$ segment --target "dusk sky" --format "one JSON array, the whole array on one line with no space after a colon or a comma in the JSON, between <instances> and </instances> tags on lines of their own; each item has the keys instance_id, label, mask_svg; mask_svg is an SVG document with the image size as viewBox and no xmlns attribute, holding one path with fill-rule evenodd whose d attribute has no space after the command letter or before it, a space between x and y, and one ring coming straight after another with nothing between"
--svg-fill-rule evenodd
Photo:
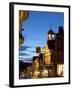
<instances>
[{"instance_id":1,"label":"dusk sky","mask_svg":"<svg viewBox=\"0 0 72 90\"><path fill-rule=\"evenodd\" d=\"M46 34L49 30L51 28L54 32L58 32L59 28L59 26L63 26L64 28L64 13L58 12L42 12L34 11L30 11L29 14L29 16L27 20L23 22L22 28L24 28L24 30L22 34L23 34L25 41L24 39L24 43L23 43L21 48L20 49L20 54L19 59L22 60L26 60L27 57L27 61L28 60L37 54L36 53L35 54L36 48L37 46L44 47L46 45L47 37L46 39Z\"/></svg>"}]
</instances>

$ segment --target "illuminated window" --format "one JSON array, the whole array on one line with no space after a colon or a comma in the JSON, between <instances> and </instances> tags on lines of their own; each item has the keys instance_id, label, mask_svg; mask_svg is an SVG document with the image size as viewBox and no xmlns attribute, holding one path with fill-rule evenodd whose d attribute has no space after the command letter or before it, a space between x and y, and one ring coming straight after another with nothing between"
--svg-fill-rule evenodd
<instances>
[{"instance_id":1,"label":"illuminated window","mask_svg":"<svg viewBox=\"0 0 72 90\"><path fill-rule=\"evenodd\" d=\"M55 39L55 35L53 34L49 34L48 37L49 40L54 40Z\"/></svg>"},{"instance_id":2,"label":"illuminated window","mask_svg":"<svg viewBox=\"0 0 72 90\"><path fill-rule=\"evenodd\" d=\"M52 36L53 41L55 38L54 33Z\"/></svg>"},{"instance_id":3,"label":"illuminated window","mask_svg":"<svg viewBox=\"0 0 72 90\"><path fill-rule=\"evenodd\" d=\"M51 38L51 34L49 34L48 37L49 40L53 39Z\"/></svg>"},{"instance_id":4,"label":"illuminated window","mask_svg":"<svg viewBox=\"0 0 72 90\"><path fill-rule=\"evenodd\" d=\"M64 64L58 64L57 69L57 74L60 76L64 76Z\"/></svg>"},{"instance_id":5,"label":"illuminated window","mask_svg":"<svg viewBox=\"0 0 72 90\"><path fill-rule=\"evenodd\" d=\"M44 70L42 72L42 77L48 77L48 70L44 68Z\"/></svg>"}]
</instances>

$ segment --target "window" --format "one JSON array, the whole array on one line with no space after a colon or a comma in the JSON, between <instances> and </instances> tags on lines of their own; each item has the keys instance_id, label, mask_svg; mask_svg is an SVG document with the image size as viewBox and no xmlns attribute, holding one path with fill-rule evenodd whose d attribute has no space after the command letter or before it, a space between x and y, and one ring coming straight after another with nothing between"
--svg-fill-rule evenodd
<instances>
[{"instance_id":1,"label":"window","mask_svg":"<svg viewBox=\"0 0 72 90\"><path fill-rule=\"evenodd\" d=\"M52 40L51 35L50 33L48 36L49 41L50 40Z\"/></svg>"},{"instance_id":2,"label":"window","mask_svg":"<svg viewBox=\"0 0 72 90\"><path fill-rule=\"evenodd\" d=\"M49 40L54 40L55 39L55 35L53 34L49 34L48 37Z\"/></svg>"},{"instance_id":3,"label":"window","mask_svg":"<svg viewBox=\"0 0 72 90\"><path fill-rule=\"evenodd\" d=\"M53 33L52 37L53 41L55 39L55 35Z\"/></svg>"},{"instance_id":4,"label":"window","mask_svg":"<svg viewBox=\"0 0 72 90\"><path fill-rule=\"evenodd\" d=\"M64 76L64 64L58 64L57 69L57 74L60 76Z\"/></svg>"}]
</instances>

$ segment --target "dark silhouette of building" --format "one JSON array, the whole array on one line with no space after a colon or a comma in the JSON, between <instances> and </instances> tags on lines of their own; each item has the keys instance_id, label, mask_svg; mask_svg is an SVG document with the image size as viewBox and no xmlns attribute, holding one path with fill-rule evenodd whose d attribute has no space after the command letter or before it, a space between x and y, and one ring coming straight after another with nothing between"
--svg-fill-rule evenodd
<instances>
[{"instance_id":1,"label":"dark silhouette of building","mask_svg":"<svg viewBox=\"0 0 72 90\"><path fill-rule=\"evenodd\" d=\"M43 63L43 53L41 53L41 47L39 46L37 47L36 48L36 53L40 54L38 55L39 61L42 61Z\"/></svg>"},{"instance_id":2,"label":"dark silhouette of building","mask_svg":"<svg viewBox=\"0 0 72 90\"><path fill-rule=\"evenodd\" d=\"M51 51L51 62L53 63L54 75L55 76L57 76L57 65L60 64L64 64L64 31L62 26L59 27L59 32L57 33L55 33L50 29L48 33L47 32L48 37L47 35L48 39L47 42L48 46Z\"/></svg>"},{"instance_id":3,"label":"dark silhouette of building","mask_svg":"<svg viewBox=\"0 0 72 90\"><path fill-rule=\"evenodd\" d=\"M41 48L42 47L38 46L36 48L36 53L40 53L41 52Z\"/></svg>"},{"instance_id":4,"label":"dark silhouette of building","mask_svg":"<svg viewBox=\"0 0 72 90\"><path fill-rule=\"evenodd\" d=\"M47 36L48 38L47 42L49 49L54 49L55 45L54 46L55 38L55 34L52 30L51 28L47 34L49 36Z\"/></svg>"}]
</instances>

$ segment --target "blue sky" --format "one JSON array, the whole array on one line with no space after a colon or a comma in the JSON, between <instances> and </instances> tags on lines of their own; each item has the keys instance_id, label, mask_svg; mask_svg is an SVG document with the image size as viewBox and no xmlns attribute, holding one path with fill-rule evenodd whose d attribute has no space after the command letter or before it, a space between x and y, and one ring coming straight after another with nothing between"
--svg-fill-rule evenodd
<instances>
[{"instance_id":1,"label":"blue sky","mask_svg":"<svg viewBox=\"0 0 72 90\"><path fill-rule=\"evenodd\" d=\"M28 61L30 57L31 58L36 55L35 51L37 50L35 49L37 46L44 47L46 45L47 37L46 39L46 34L49 30L51 28L54 32L58 32L59 26L63 26L64 28L64 13L58 12L44 12L34 11L30 11L29 14L29 16L27 20L23 22L22 28L24 28L24 30L22 34L23 34L25 41L24 39L24 43L23 43L21 48L20 49L20 60L26 60L26 57Z\"/></svg>"}]
</instances>

